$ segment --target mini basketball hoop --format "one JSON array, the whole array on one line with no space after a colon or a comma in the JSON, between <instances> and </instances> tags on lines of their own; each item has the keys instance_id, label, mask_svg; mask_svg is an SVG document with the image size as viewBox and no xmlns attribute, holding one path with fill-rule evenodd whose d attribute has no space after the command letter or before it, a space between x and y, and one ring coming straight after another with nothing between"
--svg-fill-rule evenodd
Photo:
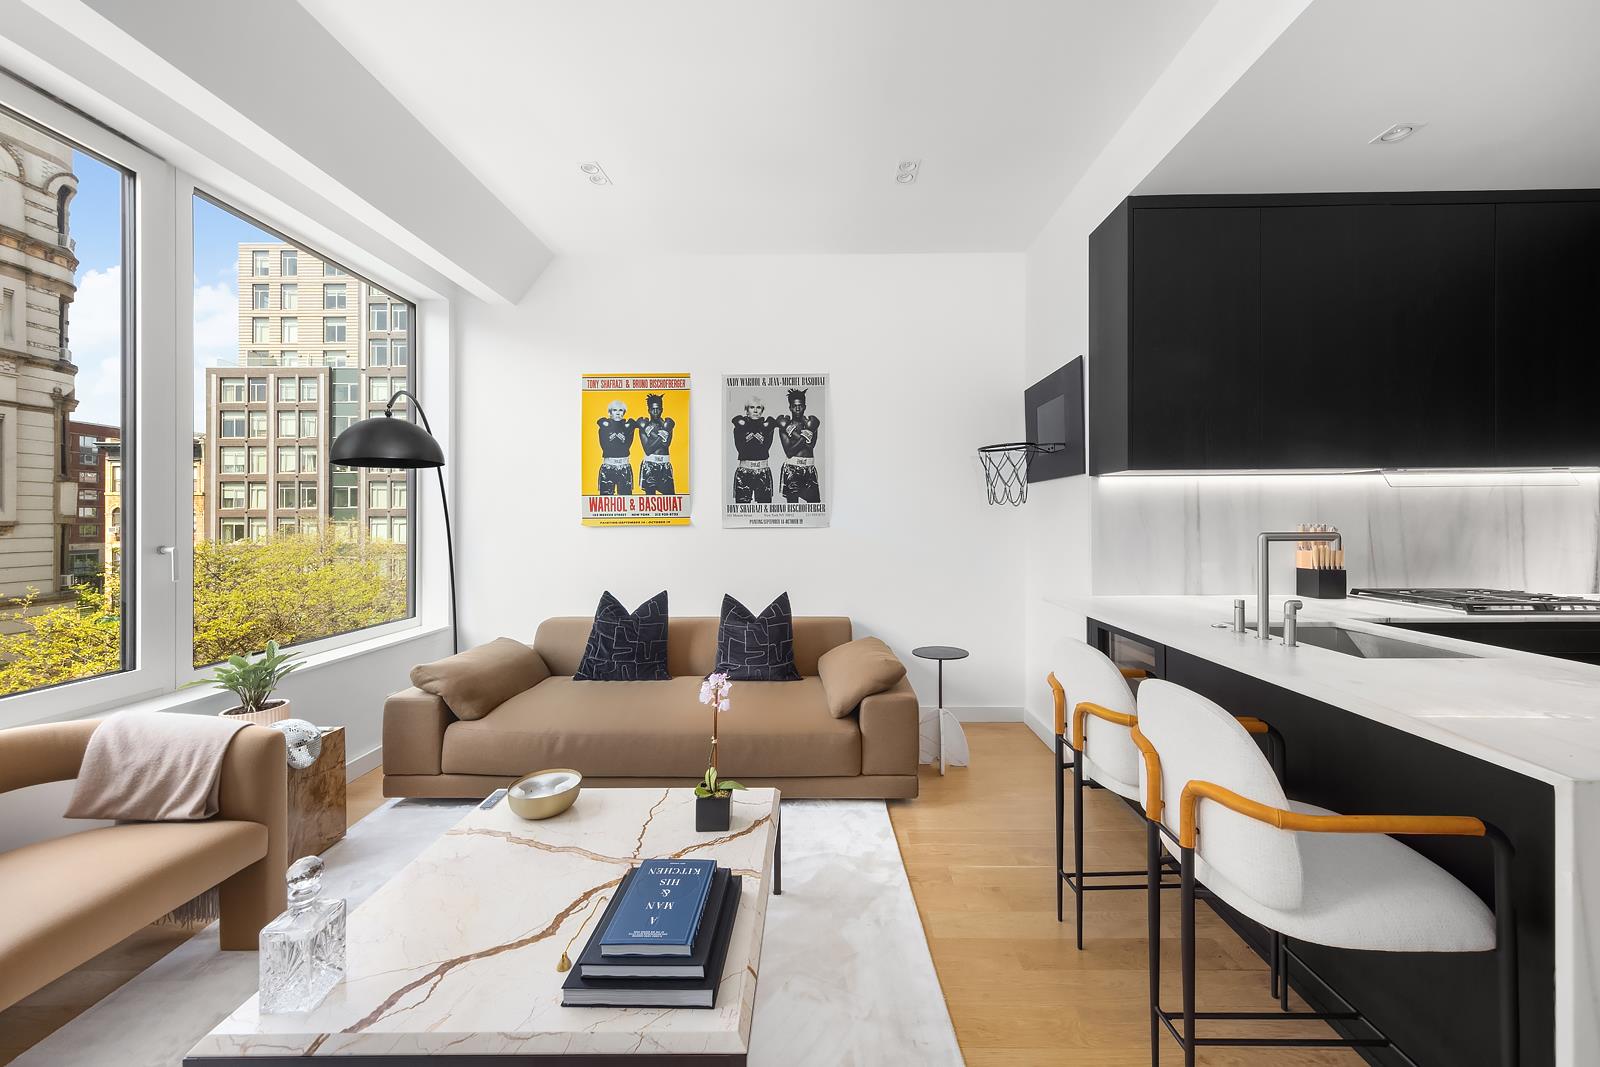
<instances>
[{"instance_id":1,"label":"mini basketball hoop","mask_svg":"<svg viewBox=\"0 0 1600 1067\"><path fill-rule=\"evenodd\" d=\"M1036 455L1057 453L1066 447L1064 443L1013 442L983 446L978 449L979 457L984 469L988 501L991 505L1008 504L1016 506L1026 503L1028 492L1028 471Z\"/></svg>"}]
</instances>

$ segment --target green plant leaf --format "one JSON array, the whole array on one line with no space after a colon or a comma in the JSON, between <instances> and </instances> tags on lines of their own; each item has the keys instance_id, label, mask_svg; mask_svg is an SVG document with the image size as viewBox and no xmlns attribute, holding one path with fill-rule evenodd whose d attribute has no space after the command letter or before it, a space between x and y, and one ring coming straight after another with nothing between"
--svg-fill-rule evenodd
<instances>
[{"instance_id":1,"label":"green plant leaf","mask_svg":"<svg viewBox=\"0 0 1600 1067\"><path fill-rule=\"evenodd\" d=\"M694 792L697 797L703 798L712 796L712 793L703 786L698 785L694 788Z\"/></svg>"},{"instance_id":2,"label":"green plant leaf","mask_svg":"<svg viewBox=\"0 0 1600 1067\"><path fill-rule=\"evenodd\" d=\"M729 779L722 779L718 785L718 788L724 791L746 789L747 787L735 780Z\"/></svg>"}]
</instances>

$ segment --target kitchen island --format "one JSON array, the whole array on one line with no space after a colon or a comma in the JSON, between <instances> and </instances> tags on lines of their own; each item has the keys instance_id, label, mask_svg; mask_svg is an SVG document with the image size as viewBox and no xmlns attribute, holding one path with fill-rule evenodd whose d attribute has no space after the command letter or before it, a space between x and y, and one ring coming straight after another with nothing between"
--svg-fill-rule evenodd
<instances>
[{"instance_id":1,"label":"kitchen island","mask_svg":"<svg viewBox=\"0 0 1600 1067\"><path fill-rule=\"evenodd\" d=\"M1600 868L1591 846L1600 836L1600 667L1428 632L1429 628L1467 635L1479 621L1442 609L1365 600L1305 601L1300 626L1337 625L1356 640L1390 653L1408 653L1397 639L1416 647L1402 658L1366 658L1308 644L1288 649L1279 638L1266 642L1231 629L1233 596L1087 597L1067 605L1088 618L1088 640L1119 659L1206 695L1234 712L1262 717L1283 733L1287 745L1286 788L1292 797L1341 811L1476 815L1506 831L1515 847L1523 1064L1600 1064L1600 1007L1596 971L1600 956ZM1491 956L1390 955L1305 948L1303 954L1335 991L1359 1007L1420 1063L1465 1065L1495 1062L1495 989ZM1411 838L1408 842L1490 899L1490 854L1480 841ZM1498 617L1481 623L1494 627L1561 625L1560 620ZM1249 940L1264 946L1264 934L1245 919L1226 915ZM1285 597L1274 597L1271 618L1281 622Z\"/></svg>"}]
</instances>

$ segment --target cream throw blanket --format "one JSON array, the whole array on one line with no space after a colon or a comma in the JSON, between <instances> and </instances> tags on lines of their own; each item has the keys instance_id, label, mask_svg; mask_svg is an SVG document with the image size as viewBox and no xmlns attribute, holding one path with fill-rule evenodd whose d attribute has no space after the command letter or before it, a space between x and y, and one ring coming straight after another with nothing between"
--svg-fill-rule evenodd
<instances>
[{"instance_id":1,"label":"cream throw blanket","mask_svg":"<svg viewBox=\"0 0 1600 1067\"><path fill-rule=\"evenodd\" d=\"M209 818L218 812L221 769L226 750L235 733L248 723L219 716L148 712L124 712L103 720L90 737L66 817L118 821L191 821Z\"/></svg>"}]
</instances>

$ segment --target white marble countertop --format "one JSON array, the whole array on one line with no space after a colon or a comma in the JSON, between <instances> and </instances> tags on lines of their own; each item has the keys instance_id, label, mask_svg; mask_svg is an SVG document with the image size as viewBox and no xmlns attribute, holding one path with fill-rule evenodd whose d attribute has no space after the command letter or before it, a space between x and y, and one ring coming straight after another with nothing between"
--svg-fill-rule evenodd
<instances>
[{"instance_id":1,"label":"white marble countertop","mask_svg":"<svg viewBox=\"0 0 1600 1067\"><path fill-rule=\"evenodd\" d=\"M317 1009L305 1013L261 1015L254 995L191 1050L191 1057L427 1055L742 1053L747 1052L774 850L778 791L756 788L734 794L730 831L697 833L690 789L585 789L570 810L546 821L524 822L502 802L488 811L475 809L351 913L347 924L348 976ZM599 910L628 868L643 859L669 857L711 858L745 876L716 1006L711 1009L561 1008L561 974L555 964L570 940L575 959L593 926L584 921Z\"/></svg>"},{"instance_id":2,"label":"white marble countertop","mask_svg":"<svg viewBox=\"0 0 1600 1067\"><path fill-rule=\"evenodd\" d=\"M1231 632L1233 596L1126 596L1074 598L1066 605L1104 623L1552 784L1600 781L1600 666L1383 626L1385 620L1472 623L1583 621L1583 616L1541 619L1522 616L1472 617L1450 610L1356 598L1341 600L1302 599L1301 623L1329 622L1421 644L1468 653L1473 658L1365 659L1305 644L1289 649L1279 640L1259 641L1253 632L1255 596L1245 595L1251 629L1242 635ZM1286 595L1272 597L1272 620L1280 624Z\"/></svg>"}]
</instances>

